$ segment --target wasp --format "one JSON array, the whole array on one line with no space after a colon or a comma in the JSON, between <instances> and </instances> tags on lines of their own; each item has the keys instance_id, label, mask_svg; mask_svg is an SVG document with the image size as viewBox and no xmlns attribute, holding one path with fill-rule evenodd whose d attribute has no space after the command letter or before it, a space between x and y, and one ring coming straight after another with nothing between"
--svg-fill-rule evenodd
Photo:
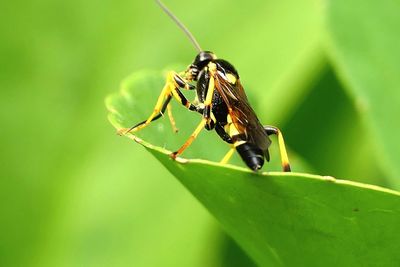
<instances>
[{"instance_id":1,"label":"wasp","mask_svg":"<svg viewBox=\"0 0 400 267\"><path fill-rule=\"evenodd\" d=\"M218 59L213 52L202 50L194 37L180 21L160 0L155 1L162 9L183 31L196 48L198 52L193 62L182 72L169 71L167 75L165 85L150 116L145 120L128 129L124 129L126 133L139 131L164 114L166 109L174 129L176 129L170 106L171 99L175 99L189 110L201 114L202 118L199 124L184 144L169 156L174 159L188 148L202 130L215 130L221 139L232 147L220 162L227 163L236 150L244 162L251 170L256 171L262 168L265 159L270 161L269 149L271 142L270 135L277 135L283 171L290 172L290 166L282 133L276 126L263 126L260 122L250 104L241 83L239 75L235 67L226 60ZM197 94L195 101L191 103L180 90L195 90Z\"/></svg>"}]
</instances>

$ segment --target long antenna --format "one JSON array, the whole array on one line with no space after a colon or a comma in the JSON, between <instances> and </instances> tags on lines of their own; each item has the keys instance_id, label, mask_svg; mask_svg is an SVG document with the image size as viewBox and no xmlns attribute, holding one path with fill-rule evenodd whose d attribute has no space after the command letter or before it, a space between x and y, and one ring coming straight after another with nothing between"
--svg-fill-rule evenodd
<instances>
[{"instance_id":1,"label":"long antenna","mask_svg":"<svg viewBox=\"0 0 400 267\"><path fill-rule=\"evenodd\" d=\"M167 15L182 29L187 36L198 51L199 52L203 51L193 35L190 32L178 18L159 0L156 0L156 2Z\"/></svg>"}]
</instances>

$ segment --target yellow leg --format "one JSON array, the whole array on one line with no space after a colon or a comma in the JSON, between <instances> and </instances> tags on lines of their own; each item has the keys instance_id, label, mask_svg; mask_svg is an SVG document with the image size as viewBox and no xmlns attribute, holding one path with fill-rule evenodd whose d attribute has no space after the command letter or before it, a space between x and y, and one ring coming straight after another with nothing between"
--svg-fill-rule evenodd
<instances>
[{"instance_id":1,"label":"yellow leg","mask_svg":"<svg viewBox=\"0 0 400 267\"><path fill-rule=\"evenodd\" d=\"M194 131L188 139L177 151L172 153L170 156L174 159L179 155L182 154L185 149L191 145L191 144L205 126L209 121L210 119L211 118L204 115L202 120ZM206 97L204 104L205 108L206 109L210 110L211 107L214 90L214 78L210 76L210 79ZM209 115L212 113L208 114Z\"/></svg>"},{"instance_id":2,"label":"yellow leg","mask_svg":"<svg viewBox=\"0 0 400 267\"><path fill-rule=\"evenodd\" d=\"M234 153L235 151L235 147L231 147L229 151L228 151L220 162L222 164L227 164Z\"/></svg>"},{"instance_id":3,"label":"yellow leg","mask_svg":"<svg viewBox=\"0 0 400 267\"><path fill-rule=\"evenodd\" d=\"M283 136L281 132L277 127L271 126L264 126L264 130L265 129L267 134L269 135L273 134L277 135L280 153L282 168L284 172L289 172L292 170L291 169L288 157L284 140Z\"/></svg>"},{"instance_id":4,"label":"yellow leg","mask_svg":"<svg viewBox=\"0 0 400 267\"><path fill-rule=\"evenodd\" d=\"M174 71L167 74L167 80L165 85L161 93L158 98L152 113L151 114L146 121L144 121L128 129L123 129L119 130L119 133L123 133L125 134L138 131L144 128L158 115L159 115L163 108L163 104L171 94L171 90L173 90L175 86L173 80Z\"/></svg>"},{"instance_id":5,"label":"yellow leg","mask_svg":"<svg viewBox=\"0 0 400 267\"><path fill-rule=\"evenodd\" d=\"M174 159L179 155L182 154L185 149L191 145L191 144L198 135L200 132L204 127L207 121L204 117L202 120L195 130L188 139L177 151L172 153L170 156Z\"/></svg>"},{"instance_id":6,"label":"yellow leg","mask_svg":"<svg viewBox=\"0 0 400 267\"><path fill-rule=\"evenodd\" d=\"M191 110L196 110L195 106L189 102L179 90L178 88L181 87L177 82L177 80L184 84L184 89L189 89L189 84L182 78L173 71L170 71L167 75L166 83L161 93L151 114L147 120L143 121L128 129L124 128L118 131L119 134L126 134L130 132L135 132L140 130L146 127L152 121L157 119L162 116L166 108L168 108L168 113L172 127L173 127L174 131L178 131L175 125L175 120L173 119L171 109L169 105L169 102L172 96L178 100L182 104Z\"/></svg>"},{"instance_id":7,"label":"yellow leg","mask_svg":"<svg viewBox=\"0 0 400 267\"><path fill-rule=\"evenodd\" d=\"M289 161L288 157L284 140L282 133L279 130L278 138L278 142L280 151L282 166L284 171L286 172L290 172L291 170Z\"/></svg>"},{"instance_id":8,"label":"yellow leg","mask_svg":"<svg viewBox=\"0 0 400 267\"><path fill-rule=\"evenodd\" d=\"M176 134L178 132L178 128L176 127L176 123L174 118L172 114L172 108L171 104L168 104L167 108L168 116L173 130Z\"/></svg>"}]
</instances>

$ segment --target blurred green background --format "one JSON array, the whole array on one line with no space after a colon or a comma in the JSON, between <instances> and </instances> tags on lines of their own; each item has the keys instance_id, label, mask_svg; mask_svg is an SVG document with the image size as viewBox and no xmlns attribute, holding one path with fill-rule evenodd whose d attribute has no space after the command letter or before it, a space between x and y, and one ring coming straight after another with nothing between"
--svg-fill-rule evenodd
<instances>
[{"instance_id":1,"label":"blurred green background","mask_svg":"<svg viewBox=\"0 0 400 267\"><path fill-rule=\"evenodd\" d=\"M105 116L104 97L118 89L120 81L131 73L141 69L160 70L171 64L191 64L196 52L184 36L153 1L71 1L67 2L40 0L36 1L3 1L0 5L0 112L2 127L0 134L1 157L0 204L2 215L0 221L0 266L250 266L250 261L220 229L219 225L196 200L144 149L125 138L119 138ZM250 99L264 123L277 125L282 129L292 153L298 155L315 173L390 186L386 173L377 161L376 147L354 100L345 88L325 46L324 14L327 3L314 0L290 1L214 1L210 0L181 2L169 0L165 2L190 29L204 48L233 63L238 69Z\"/></svg>"}]
</instances>

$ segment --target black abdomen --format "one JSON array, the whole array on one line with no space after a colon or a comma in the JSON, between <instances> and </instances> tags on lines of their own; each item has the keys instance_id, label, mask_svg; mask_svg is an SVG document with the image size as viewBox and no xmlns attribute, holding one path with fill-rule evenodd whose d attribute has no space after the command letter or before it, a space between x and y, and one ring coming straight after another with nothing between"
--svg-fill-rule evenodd
<instances>
[{"instance_id":1,"label":"black abdomen","mask_svg":"<svg viewBox=\"0 0 400 267\"><path fill-rule=\"evenodd\" d=\"M248 167L254 171L260 170L264 163L264 154L262 150L253 144L248 143L244 143L236 147L236 149L239 154Z\"/></svg>"}]
</instances>

